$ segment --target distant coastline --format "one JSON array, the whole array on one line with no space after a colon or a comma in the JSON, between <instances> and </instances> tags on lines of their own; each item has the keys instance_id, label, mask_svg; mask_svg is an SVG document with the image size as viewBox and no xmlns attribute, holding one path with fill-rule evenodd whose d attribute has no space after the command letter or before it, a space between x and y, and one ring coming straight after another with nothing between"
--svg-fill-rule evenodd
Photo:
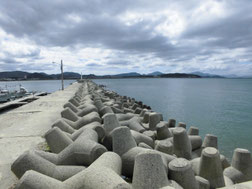
<instances>
[{"instance_id":1,"label":"distant coastline","mask_svg":"<svg viewBox=\"0 0 252 189\"><path fill-rule=\"evenodd\" d=\"M128 72L130 73L126 73L111 75L96 75L94 74L82 75L83 80L84 79L114 79L135 78L237 78L241 79L248 78L252 78L252 77L242 77L234 76L234 75L229 77L227 76L222 76L218 75L199 72L185 73L170 73L154 72L147 74L142 74L135 72ZM29 80L27 81L34 80L60 80L61 78L61 74L48 74L41 72L36 72L32 73L20 71L11 71L9 72L0 72L0 81L24 81ZM64 72L64 80L74 80L82 78L80 77L82 76L78 73L72 72Z\"/></svg>"},{"instance_id":2,"label":"distant coastline","mask_svg":"<svg viewBox=\"0 0 252 189\"><path fill-rule=\"evenodd\" d=\"M111 79L132 78L224 78L226 77L216 75L206 74L200 74L200 72L194 73L168 73L154 72L147 74L140 74L136 72L129 72L131 73L127 73L112 75L96 75L92 74L86 75L82 75L83 80L84 79ZM15 81L36 80L60 80L61 78L61 74L48 74L41 72L36 72L32 73L20 71L10 71L8 72L0 72L0 81ZM78 73L72 72L64 72L64 80L80 79L81 77L82 76Z\"/></svg>"}]
</instances>

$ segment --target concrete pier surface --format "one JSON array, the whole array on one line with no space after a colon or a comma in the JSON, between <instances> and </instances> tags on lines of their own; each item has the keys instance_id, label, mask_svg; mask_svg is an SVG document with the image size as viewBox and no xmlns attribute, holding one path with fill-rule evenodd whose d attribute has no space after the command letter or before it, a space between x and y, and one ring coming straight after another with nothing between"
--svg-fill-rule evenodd
<instances>
[{"instance_id":1,"label":"concrete pier surface","mask_svg":"<svg viewBox=\"0 0 252 189\"><path fill-rule=\"evenodd\" d=\"M26 151L32 149L37 148L38 144L45 142L43 135L50 129L52 124L59 118L61 117L61 111L64 109L63 106L74 94L81 85L78 83L74 83L68 87L63 91L58 91L54 93L44 96L39 97L39 99L15 109L2 114L0 114L0 189L7 189L12 187L18 180L11 170L11 164L22 154Z\"/></svg>"}]
</instances>

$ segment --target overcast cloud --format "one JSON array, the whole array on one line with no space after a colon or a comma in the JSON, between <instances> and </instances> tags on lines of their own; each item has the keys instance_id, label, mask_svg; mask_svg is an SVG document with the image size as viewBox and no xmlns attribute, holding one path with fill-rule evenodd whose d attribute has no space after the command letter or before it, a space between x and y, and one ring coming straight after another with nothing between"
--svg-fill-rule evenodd
<instances>
[{"instance_id":1,"label":"overcast cloud","mask_svg":"<svg viewBox=\"0 0 252 189\"><path fill-rule=\"evenodd\" d=\"M65 71L81 72L85 74L111 74L135 71L141 73L147 73L155 71L167 72L192 72L197 71L220 74L252 75L252 0L176 0L129 0L125 1L101 0L41 0L37 1L31 0L21 0L15 1L1 0L0 7L0 71L6 71L19 70L35 72L36 71L50 73L60 72L58 67L50 62L64 60Z\"/></svg>"}]
</instances>

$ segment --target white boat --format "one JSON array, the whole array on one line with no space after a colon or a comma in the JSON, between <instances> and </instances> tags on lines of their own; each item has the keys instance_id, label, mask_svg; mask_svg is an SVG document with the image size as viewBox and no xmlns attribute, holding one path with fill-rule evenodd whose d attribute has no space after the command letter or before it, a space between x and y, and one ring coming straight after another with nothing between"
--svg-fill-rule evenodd
<instances>
[{"instance_id":1,"label":"white boat","mask_svg":"<svg viewBox=\"0 0 252 189\"><path fill-rule=\"evenodd\" d=\"M19 91L15 91L11 92L9 90L5 89L0 89L0 103L7 102L11 100L15 100L15 99L23 97L28 95L32 93L29 93L25 88L20 85Z\"/></svg>"},{"instance_id":2,"label":"white boat","mask_svg":"<svg viewBox=\"0 0 252 189\"><path fill-rule=\"evenodd\" d=\"M10 92L6 89L0 89L0 104L2 102L6 102L10 100L11 98Z\"/></svg>"}]
</instances>

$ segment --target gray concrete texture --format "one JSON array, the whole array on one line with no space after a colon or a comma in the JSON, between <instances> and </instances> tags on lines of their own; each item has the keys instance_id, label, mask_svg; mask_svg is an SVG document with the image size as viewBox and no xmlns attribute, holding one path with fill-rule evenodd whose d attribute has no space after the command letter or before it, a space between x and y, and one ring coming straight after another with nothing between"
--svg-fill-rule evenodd
<instances>
[{"instance_id":1,"label":"gray concrete texture","mask_svg":"<svg viewBox=\"0 0 252 189\"><path fill-rule=\"evenodd\" d=\"M45 124L30 125L25 120L23 124L27 125L26 132L22 132L25 139L26 133L33 133L35 126L39 129L34 132L40 134L33 139L26 142L27 147L22 150L18 149L15 157L10 160L8 169L2 165L0 170L6 170L5 178L11 175L5 183L4 188L8 188L12 184L17 182L16 188L33 189L61 188L65 189L98 188L130 188L137 189L146 188L153 189L157 188L194 189L204 189L237 186L233 184L239 183L246 187L251 185L252 176L251 161L251 153L245 149L235 149L232 164L218 151L217 136L207 134L203 141L199 134L199 128L192 126L186 131L186 123L178 122L176 127L176 119L163 120L162 114L152 111L150 107L133 98L122 96L112 91L107 90L91 81L83 80L67 88L64 92L57 92L44 98L49 99L55 95L50 105L55 109L55 113L52 117L49 113L41 114L40 120L45 119ZM50 152L34 149L38 142L46 141ZM11 130L6 127L4 134L12 136L20 128L15 127ZM36 102L26 105L31 109L40 108ZM57 107L53 107L58 99L62 99ZM4 118L0 117L0 121L11 117L11 113ZM52 111L47 106L42 111ZM14 149L19 148L13 142ZM19 179L15 178L10 169ZM31 116L30 120L38 118Z\"/></svg>"}]
</instances>

